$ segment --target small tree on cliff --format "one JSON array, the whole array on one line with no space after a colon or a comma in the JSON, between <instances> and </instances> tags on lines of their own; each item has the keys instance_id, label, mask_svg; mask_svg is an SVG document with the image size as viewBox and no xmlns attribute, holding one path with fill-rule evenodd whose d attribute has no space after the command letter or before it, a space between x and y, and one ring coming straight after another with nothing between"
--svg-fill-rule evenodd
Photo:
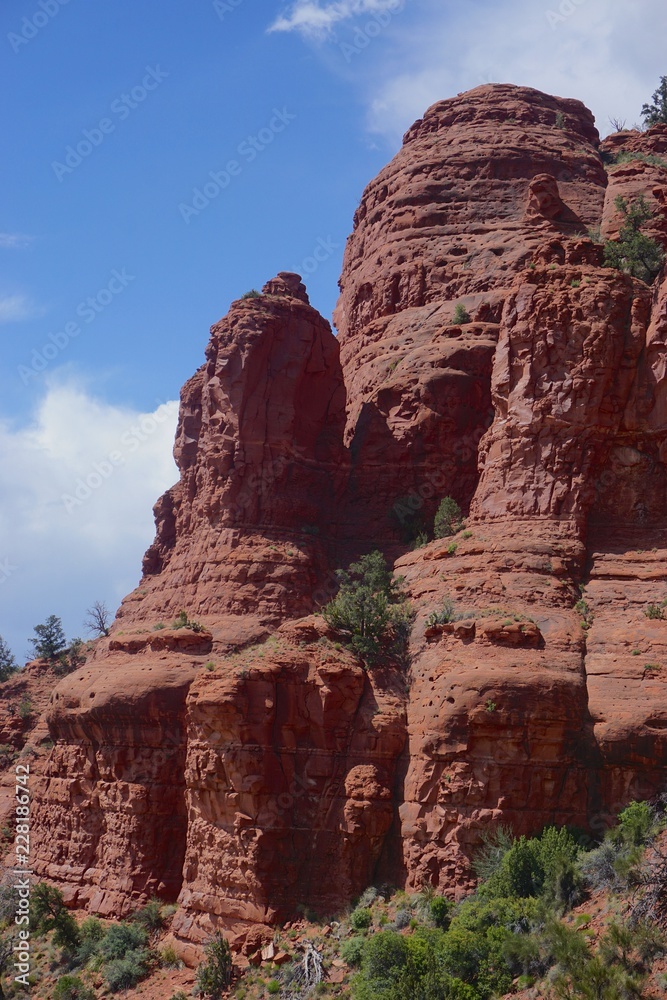
<instances>
[{"instance_id":1,"label":"small tree on cliff","mask_svg":"<svg viewBox=\"0 0 667 1000\"><path fill-rule=\"evenodd\" d=\"M617 196L615 203L617 210L622 214L624 221L616 241L608 240L604 245L604 260L606 266L616 268L644 281L649 284L653 282L660 271L665 259L665 254L658 242L648 237L641 232L642 227L653 217L653 212L642 194L630 206L623 196Z\"/></svg>"},{"instance_id":2,"label":"small tree on cliff","mask_svg":"<svg viewBox=\"0 0 667 1000\"><path fill-rule=\"evenodd\" d=\"M667 124L667 76L661 76L660 85L653 95L651 104L647 103L643 106L641 114L647 127L651 127L657 124Z\"/></svg>"},{"instance_id":3,"label":"small tree on cliff","mask_svg":"<svg viewBox=\"0 0 667 1000\"><path fill-rule=\"evenodd\" d=\"M31 924L36 933L47 933L54 930L53 943L67 952L71 952L79 945L80 937L77 924L65 906L63 895L57 888L44 883L38 883L34 888L31 895Z\"/></svg>"},{"instance_id":4,"label":"small tree on cliff","mask_svg":"<svg viewBox=\"0 0 667 1000\"><path fill-rule=\"evenodd\" d=\"M53 663L65 650L67 645L61 619L54 615L47 617L46 622L35 627L34 631L37 637L30 640L33 647L36 658L47 659Z\"/></svg>"},{"instance_id":5,"label":"small tree on cliff","mask_svg":"<svg viewBox=\"0 0 667 1000\"><path fill-rule=\"evenodd\" d=\"M451 497L445 497L440 503L434 519L434 534L435 538L441 538L453 535L460 529L462 520L461 515L461 510L457 502Z\"/></svg>"},{"instance_id":6,"label":"small tree on cliff","mask_svg":"<svg viewBox=\"0 0 667 1000\"><path fill-rule=\"evenodd\" d=\"M374 663L393 632L394 642L400 644L406 636L411 614L405 604L400 589L400 580L395 580L381 552L375 550L349 566L347 570L338 570L336 574L340 585L339 593L322 611L323 617L332 628L344 635L350 648L368 664Z\"/></svg>"},{"instance_id":7,"label":"small tree on cliff","mask_svg":"<svg viewBox=\"0 0 667 1000\"><path fill-rule=\"evenodd\" d=\"M100 637L107 637L109 633L111 621L111 616L105 604L99 601L95 601L91 607L86 612L86 618L84 622L84 626L87 631Z\"/></svg>"},{"instance_id":8,"label":"small tree on cliff","mask_svg":"<svg viewBox=\"0 0 667 1000\"><path fill-rule=\"evenodd\" d=\"M7 681L18 668L16 661L11 651L0 635L0 683Z\"/></svg>"}]
</instances>

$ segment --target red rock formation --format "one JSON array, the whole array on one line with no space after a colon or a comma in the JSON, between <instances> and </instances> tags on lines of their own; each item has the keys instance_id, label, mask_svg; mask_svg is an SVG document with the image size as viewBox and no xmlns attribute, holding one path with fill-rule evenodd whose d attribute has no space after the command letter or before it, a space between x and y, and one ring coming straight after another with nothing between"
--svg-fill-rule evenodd
<instances>
[{"instance_id":1,"label":"red rock formation","mask_svg":"<svg viewBox=\"0 0 667 1000\"><path fill-rule=\"evenodd\" d=\"M597 151L598 136L591 113L579 102L552 98L528 88L492 85L434 105L406 134L402 149L364 192L345 253L340 299L335 315L348 394L347 440L351 446L353 512L364 512L358 534L385 539L393 521L390 514L397 498L412 494L425 499L424 514L431 520L439 497L452 494L466 510L477 485L476 448L493 415L488 390L497 327L504 299L515 277L546 238L581 233L599 221L607 179ZM462 329L451 325L456 302L463 303L476 323Z\"/></svg>"},{"instance_id":2,"label":"red rock formation","mask_svg":"<svg viewBox=\"0 0 667 1000\"><path fill-rule=\"evenodd\" d=\"M499 821L528 834L551 822L600 829L627 801L662 789L667 748L666 621L646 618L647 605L667 599L667 277L651 287L602 266L602 250L586 230L614 234L613 199L646 193L656 212L651 231L661 238L665 227L664 129L610 137L603 150L646 155L603 167L592 116L582 105L518 87L488 86L437 104L407 132L402 150L365 192L346 251L338 311L341 351L327 324L310 306L298 276L283 273L212 328L206 363L183 389L176 452L181 481L156 504L157 538L144 559L144 578L87 665L56 690L48 722L57 745L36 794L37 869L66 888L69 898L101 912L124 912L154 890L179 901L175 937L189 962L212 927L222 926L248 954L265 939L253 926L293 915L299 906L332 913L376 878L437 886L453 896L471 884L470 858L484 829ZM398 665L365 672L310 612L331 588L333 568L378 543L395 555L416 613L407 688ZM431 516L446 493L471 510L465 532L409 552L400 533ZM429 619L448 597L461 620L441 626ZM183 608L203 629L167 627ZM452 323L456 302L467 308L471 322Z\"/></svg>"},{"instance_id":3,"label":"red rock formation","mask_svg":"<svg viewBox=\"0 0 667 1000\"><path fill-rule=\"evenodd\" d=\"M335 650L321 618L283 626L267 644L224 663L219 671L201 674L190 690L188 756L186 764L189 822L183 889L174 929L180 939L202 941L218 923L241 935L248 922L273 922L287 919L305 907L322 914L336 914L366 887L374 872L395 813L394 789L396 766L405 741L403 679L396 670L367 674L351 654Z\"/></svg>"},{"instance_id":4,"label":"red rock formation","mask_svg":"<svg viewBox=\"0 0 667 1000\"><path fill-rule=\"evenodd\" d=\"M245 615L247 621L238 641L264 621L274 621L309 610L308 599L324 569L337 498L344 480L346 459L341 440L345 400L337 343L326 322L310 305L299 276L283 273L266 285L261 296L236 300L227 316L211 330L206 363L184 387L174 453L182 478L156 505L157 538L144 558L144 577L138 589L125 600L119 614L125 624L158 622L186 608L189 615L215 621L225 617L230 630L238 627L231 616Z\"/></svg>"}]
</instances>

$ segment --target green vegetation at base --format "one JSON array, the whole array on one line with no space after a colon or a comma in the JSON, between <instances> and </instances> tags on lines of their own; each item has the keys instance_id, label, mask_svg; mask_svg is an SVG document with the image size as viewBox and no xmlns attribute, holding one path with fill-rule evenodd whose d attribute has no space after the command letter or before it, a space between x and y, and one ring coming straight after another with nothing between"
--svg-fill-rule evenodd
<instances>
[{"instance_id":1,"label":"green vegetation at base","mask_svg":"<svg viewBox=\"0 0 667 1000\"><path fill-rule=\"evenodd\" d=\"M548 977L548 994L559 1000L621 1000L644 997L643 986L654 959L667 953L667 942L654 921L632 917L625 924L613 919L594 945L586 931L588 920L565 923L563 918L593 889L603 886L619 892L638 888L640 869L646 884L645 852L662 827L655 811L645 803L633 803L620 814L618 824L593 851L583 846L584 838L564 828L547 827L539 836L514 838L503 827L486 840L475 863L480 880L479 891L456 906L437 896L421 907L421 920L395 921L395 926L351 938L343 945L343 958L357 970L352 979L352 1000L489 1000ZM665 875L656 874L653 894L665 904ZM407 933L398 933L401 924L412 929Z\"/></svg>"},{"instance_id":2,"label":"green vegetation at base","mask_svg":"<svg viewBox=\"0 0 667 1000\"><path fill-rule=\"evenodd\" d=\"M196 978L196 989L198 993L205 996L211 1000L219 1000L227 989L231 981L232 971L232 954L228 941L217 931L213 938L205 947L206 961L198 966Z\"/></svg>"}]
</instances>

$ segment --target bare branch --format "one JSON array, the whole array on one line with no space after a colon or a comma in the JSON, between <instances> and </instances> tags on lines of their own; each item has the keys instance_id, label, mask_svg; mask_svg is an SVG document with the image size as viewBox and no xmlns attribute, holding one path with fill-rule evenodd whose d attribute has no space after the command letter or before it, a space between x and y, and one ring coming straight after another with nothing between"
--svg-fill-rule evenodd
<instances>
[{"instance_id":1,"label":"bare branch","mask_svg":"<svg viewBox=\"0 0 667 1000\"><path fill-rule=\"evenodd\" d=\"M111 620L111 616L106 606L103 602L97 601L86 612L87 617L84 622L84 626L89 632L94 633L99 636L108 636Z\"/></svg>"}]
</instances>

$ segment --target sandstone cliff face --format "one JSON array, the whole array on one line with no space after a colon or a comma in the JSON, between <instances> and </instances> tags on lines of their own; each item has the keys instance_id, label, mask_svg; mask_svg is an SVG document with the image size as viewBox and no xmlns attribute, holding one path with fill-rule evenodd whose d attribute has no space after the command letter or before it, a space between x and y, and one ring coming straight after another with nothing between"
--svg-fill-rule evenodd
<instances>
[{"instance_id":1,"label":"sandstone cliff face","mask_svg":"<svg viewBox=\"0 0 667 1000\"><path fill-rule=\"evenodd\" d=\"M246 629L260 621L275 621L309 611L308 594L313 591L324 568L346 461L341 439L345 407L345 393L336 340L328 324L310 305L299 276L283 273L265 286L263 295L235 301L227 317L212 328L206 363L184 387L174 453L182 479L156 505L157 538L145 556L143 585L124 601L120 615L126 625L172 616L185 607L191 614L213 620L230 615L249 618Z\"/></svg>"},{"instance_id":2,"label":"sandstone cliff face","mask_svg":"<svg viewBox=\"0 0 667 1000\"><path fill-rule=\"evenodd\" d=\"M600 220L607 180L597 149L598 137L591 114L580 102L555 99L525 87L485 86L435 105L406 133L403 148L364 192L345 254L340 300L335 315L348 394L346 437L352 451L354 497L363 513L365 533L385 539L391 527L390 512L397 498L423 490L424 513L431 521L440 496L452 494L467 511L477 483L477 444L493 417L488 385L503 302L515 277L547 238L580 233ZM456 302L464 305L476 323L461 330L451 326Z\"/></svg>"},{"instance_id":3,"label":"sandstone cliff face","mask_svg":"<svg viewBox=\"0 0 667 1000\"><path fill-rule=\"evenodd\" d=\"M665 128L613 136L600 148L592 117L582 105L518 87L488 86L435 105L406 135L403 148L364 194L346 252L336 319L340 336L310 307L298 276L283 273L212 328L206 363L184 387L175 450L181 481L156 504L157 539L146 555L142 583L124 602L109 639L98 642L93 658L55 691L48 721L56 746L37 790L36 869L65 888L70 899L103 913L123 913L152 892L178 899L175 939L189 962L215 926L248 948L250 928L288 918L301 906L332 915L375 879L459 894L471 885L470 859L484 829L500 821L528 834L548 823L567 823L600 832L619 807L664 788L667 745L666 622L645 617L647 605L667 599L667 276L651 286L604 267L594 231L615 235L619 221L614 199L645 194L656 212L650 230L667 244ZM395 559L416 613L409 664L365 671L312 612L333 592L333 569L378 544ZM414 550L405 544L406 512L428 524L442 496L453 495L469 514L465 533ZM454 601L458 621L441 627L427 624L446 597ZM202 629L164 627L182 608ZM471 322L452 323L455 304L466 306Z\"/></svg>"}]
</instances>

